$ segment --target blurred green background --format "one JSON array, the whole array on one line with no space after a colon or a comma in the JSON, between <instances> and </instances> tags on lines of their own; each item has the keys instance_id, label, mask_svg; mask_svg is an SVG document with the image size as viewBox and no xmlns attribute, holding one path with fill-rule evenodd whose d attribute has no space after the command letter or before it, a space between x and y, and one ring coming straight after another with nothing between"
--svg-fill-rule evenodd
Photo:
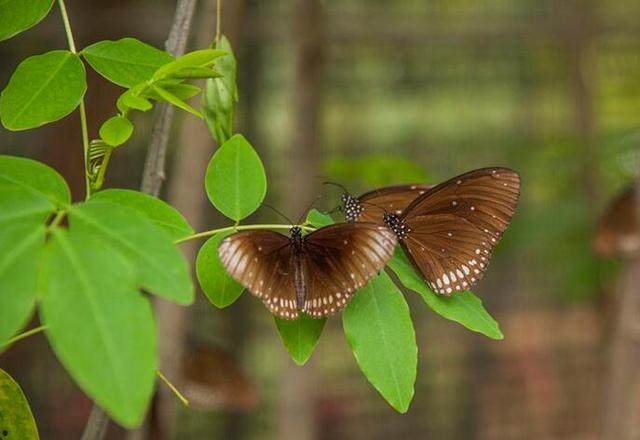
<instances>
[{"instance_id":1,"label":"blurred green background","mask_svg":"<svg viewBox=\"0 0 640 440\"><path fill-rule=\"evenodd\" d=\"M191 309L180 312L177 326L161 323L161 335L177 335L185 347L215 346L227 349L259 391L259 401L250 408L206 411L178 408L172 423L173 439L288 439L294 431L304 439L596 439L604 411L606 360L615 325L614 305L621 263L596 257L591 244L597 220L611 199L635 179L640 165L640 7L638 1L465 0L223 0L223 29L231 38L239 59L238 127L261 153L269 177L268 201L296 220L315 195L323 196L316 206L329 210L337 204L339 192L319 185L326 178L342 183L355 193L394 182L438 182L474 168L496 165L512 167L522 175L522 194L518 210L482 283L474 290L501 325L507 339L500 342L487 340L433 314L417 296L407 292L419 342L419 368L414 403L406 416L394 413L359 372L344 337L339 319L330 319L310 366L293 367L264 308L247 293L229 309L216 310L201 296ZM44 339L36 337L16 345L0 358L0 363L21 383L31 402L44 439L79 438L91 405L58 365ZM69 0L68 6L79 46L130 35L162 48L176 4L168 0ZM209 206L197 177L214 148L202 122L179 113L174 127L165 195L200 229L224 222ZM74 198L82 198L82 157L76 113L57 124L26 132L0 131L0 153L32 156L53 165L74 185ZM66 45L58 11L54 10L41 25L0 45L0 84L4 85L21 58ZM130 145L116 152L106 186L138 188L153 116L145 114L136 119L136 132ZM87 106L92 133L113 111L118 89L95 75L90 76ZM215 33L214 1L200 1L191 48L208 45ZM111 427L108 438L146 438ZM260 210L255 220L282 221L268 210ZM308 43L319 59L298 59ZM305 189L300 187L296 169L307 170Z\"/></svg>"}]
</instances>

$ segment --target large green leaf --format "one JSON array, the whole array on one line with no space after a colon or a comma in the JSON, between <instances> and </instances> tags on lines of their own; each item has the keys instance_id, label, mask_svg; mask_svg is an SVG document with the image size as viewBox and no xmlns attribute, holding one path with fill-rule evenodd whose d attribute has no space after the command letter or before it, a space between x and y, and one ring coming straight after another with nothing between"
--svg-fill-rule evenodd
<instances>
[{"instance_id":1,"label":"large green leaf","mask_svg":"<svg viewBox=\"0 0 640 440\"><path fill-rule=\"evenodd\" d=\"M194 231L182 214L172 206L157 198L138 191L122 189L108 189L97 193L91 198L94 200L105 200L134 209L145 216L155 224L164 229L176 240L192 235Z\"/></svg>"},{"instance_id":2,"label":"large green leaf","mask_svg":"<svg viewBox=\"0 0 640 440\"><path fill-rule=\"evenodd\" d=\"M89 234L75 230L59 230L55 231L47 245L42 269L41 320L47 327L46 332L51 345L59 359L82 389L119 423L129 428L139 425L143 419L152 395L157 364L156 329L149 300L137 291L139 286L134 267L107 243L97 240Z\"/></svg>"},{"instance_id":3,"label":"large green leaf","mask_svg":"<svg viewBox=\"0 0 640 440\"><path fill-rule=\"evenodd\" d=\"M81 53L84 57L95 70L110 81L121 86L130 88L142 82L150 79L159 67L171 62L175 59L168 53L133 38L124 38L116 41L109 40L97 42L83 49Z\"/></svg>"},{"instance_id":4,"label":"large green leaf","mask_svg":"<svg viewBox=\"0 0 640 440\"><path fill-rule=\"evenodd\" d=\"M236 282L225 270L219 258L218 249L220 242L231 232L217 234L205 242L205 243L200 249L196 261L196 274L203 291L211 303L217 307L222 308L229 306L237 300L244 289L243 286Z\"/></svg>"},{"instance_id":5,"label":"large green leaf","mask_svg":"<svg viewBox=\"0 0 640 440\"><path fill-rule=\"evenodd\" d=\"M0 41L7 39L34 26L39 22L47 15L51 8L54 0L4 0L0 2Z\"/></svg>"},{"instance_id":6,"label":"large green leaf","mask_svg":"<svg viewBox=\"0 0 640 440\"><path fill-rule=\"evenodd\" d=\"M222 36L215 44L216 49L222 50L227 53L216 62L216 70L222 74L222 77L206 80L204 91L202 98L202 110L207 126L213 137L219 145L227 141L233 134L233 127L235 108L238 98L236 79L236 60L231 46L226 37Z\"/></svg>"},{"instance_id":7,"label":"large green leaf","mask_svg":"<svg viewBox=\"0 0 640 440\"><path fill-rule=\"evenodd\" d=\"M342 314L344 331L360 368L368 379L386 400L398 411L403 413L407 411L414 394L414 389L417 367L417 349L415 335L407 303L401 293L384 271L359 290Z\"/></svg>"},{"instance_id":8,"label":"large green leaf","mask_svg":"<svg viewBox=\"0 0 640 440\"><path fill-rule=\"evenodd\" d=\"M215 207L226 216L233 220L238 221L248 216L260 206L266 194L266 177L262 161L251 145L242 135L236 134L227 141L216 151L208 165L205 180L207 195Z\"/></svg>"},{"instance_id":9,"label":"large green leaf","mask_svg":"<svg viewBox=\"0 0 640 440\"><path fill-rule=\"evenodd\" d=\"M39 437L35 421L27 400L19 385L4 371L0 368L0 432L3 440L38 440Z\"/></svg>"},{"instance_id":10,"label":"large green leaf","mask_svg":"<svg viewBox=\"0 0 640 440\"><path fill-rule=\"evenodd\" d=\"M52 204L48 199L33 195L25 190L0 186L0 346L19 331L30 317L35 303L37 271L45 239L45 221L52 211Z\"/></svg>"},{"instance_id":11,"label":"large green leaf","mask_svg":"<svg viewBox=\"0 0 640 440\"><path fill-rule=\"evenodd\" d=\"M0 155L0 187L9 186L23 189L37 196L41 196L46 198L57 205L64 205L71 202L71 198L70 191L66 182L62 176L53 169L39 162L29 159L11 156Z\"/></svg>"},{"instance_id":12,"label":"large green leaf","mask_svg":"<svg viewBox=\"0 0 640 440\"><path fill-rule=\"evenodd\" d=\"M57 121L70 113L79 105L86 90L86 82L85 69L77 54L64 50L58 50L30 57L20 63L11 77L7 86L0 96L0 118L4 126L11 131L24 130L40 126L50 122Z\"/></svg>"},{"instance_id":13,"label":"large green leaf","mask_svg":"<svg viewBox=\"0 0 640 440\"><path fill-rule=\"evenodd\" d=\"M311 356L317 344L323 329L326 322L326 318L320 319L315 319L305 314L301 314L296 320L284 320L273 316L282 341L296 364L301 365L305 364Z\"/></svg>"},{"instance_id":14,"label":"large green leaf","mask_svg":"<svg viewBox=\"0 0 640 440\"><path fill-rule=\"evenodd\" d=\"M404 286L420 294L430 308L443 317L461 324L470 330L481 333L492 339L504 339L498 324L486 310L479 299L470 291L458 292L449 297L438 295L431 291L409 262L402 249L398 248L388 265L396 274Z\"/></svg>"},{"instance_id":15,"label":"large green leaf","mask_svg":"<svg viewBox=\"0 0 640 440\"><path fill-rule=\"evenodd\" d=\"M71 230L85 232L102 238L125 255L136 269L143 288L151 292L180 304L189 304L193 301L194 291L187 263L171 237L166 231L157 226L136 210L104 200L90 200L85 203L73 206L70 211Z\"/></svg>"}]
</instances>

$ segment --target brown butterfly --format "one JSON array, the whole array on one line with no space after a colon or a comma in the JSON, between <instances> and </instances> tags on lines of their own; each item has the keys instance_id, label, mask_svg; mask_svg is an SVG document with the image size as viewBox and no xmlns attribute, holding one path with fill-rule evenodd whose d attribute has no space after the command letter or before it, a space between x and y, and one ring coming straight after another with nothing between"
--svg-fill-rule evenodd
<instances>
[{"instance_id":1,"label":"brown butterfly","mask_svg":"<svg viewBox=\"0 0 640 440\"><path fill-rule=\"evenodd\" d=\"M230 353L218 347L203 347L191 351L186 355L182 366L185 379L183 393L193 407L205 410L248 410L256 406L259 399L259 393L256 385L242 370L240 366Z\"/></svg>"},{"instance_id":2,"label":"brown butterfly","mask_svg":"<svg viewBox=\"0 0 640 440\"><path fill-rule=\"evenodd\" d=\"M515 210L520 190L520 179L517 173L507 168L483 168L460 175L436 186L426 189L398 213L397 209L387 210L391 205L383 198L370 197L365 200L386 201L377 209L384 208L382 215L373 221L385 224L394 231L405 253L433 291L447 295L470 288L478 282L487 268L493 248L507 227ZM361 218L368 208L365 203L362 212L356 208L343 207L348 218ZM384 194L384 187L380 192ZM353 216L354 209L357 215Z\"/></svg>"},{"instance_id":3,"label":"brown butterfly","mask_svg":"<svg viewBox=\"0 0 640 440\"><path fill-rule=\"evenodd\" d=\"M617 256L624 257L635 256L640 250L640 229L638 226L636 202L637 191L635 185L628 188L613 200L600 220L596 233L594 241L594 247L597 253L606 257L613 257Z\"/></svg>"},{"instance_id":4,"label":"brown butterfly","mask_svg":"<svg viewBox=\"0 0 640 440\"><path fill-rule=\"evenodd\" d=\"M273 314L284 319L296 319L301 311L315 318L329 316L343 309L357 289L365 285L369 279L384 267L393 254L397 241L395 235L385 227L371 223L356 222L335 224L323 227L303 236L301 227L297 226L291 228L289 237L273 231L263 230L249 230L236 233L224 239L218 249L221 262L230 275L261 300Z\"/></svg>"}]
</instances>

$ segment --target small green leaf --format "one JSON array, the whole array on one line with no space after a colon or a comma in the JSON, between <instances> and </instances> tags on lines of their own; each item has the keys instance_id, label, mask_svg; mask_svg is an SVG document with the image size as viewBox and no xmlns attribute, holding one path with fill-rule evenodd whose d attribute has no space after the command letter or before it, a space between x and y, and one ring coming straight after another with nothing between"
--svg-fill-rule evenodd
<instances>
[{"instance_id":1,"label":"small green leaf","mask_svg":"<svg viewBox=\"0 0 640 440\"><path fill-rule=\"evenodd\" d=\"M146 217L158 226L166 230L175 241L195 233L182 214L172 206L157 198L138 191L122 189L109 189L96 193L91 200L105 200L134 209Z\"/></svg>"},{"instance_id":2,"label":"small green leaf","mask_svg":"<svg viewBox=\"0 0 640 440\"><path fill-rule=\"evenodd\" d=\"M53 169L40 162L29 159L11 156L0 155L0 187L4 186L8 186L20 188L36 196L40 196L46 198L56 205L65 205L71 203L71 197L69 188L63 177Z\"/></svg>"},{"instance_id":3,"label":"small green leaf","mask_svg":"<svg viewBox=\"0 0 640 440\"><path fill-rule=\"evenodd\" d=\"M335 223L333 219L330 215L323 213L315 209L311 209L308 214L305 222L317 228L329 225Z\"/></svg>"},{"instance_id":4,"label":"small green leaf","mask_svg":"<svg viewBox=\"0 0 640 440\"><path fill-rule=\"evenodd\" d=\"M203 67L210 66L215 60L217 58L225 54L223 51L212 49L203 49L190 52L173 61L170 63L166 64L158 69L153 76L153 80L159 80L167 78L168 76L181 69L187 67Z\"/></svg>"},{"instance_id":5,"label":"small green leaf","mask_svg":"<svg viewBox=\"0 0 640 440\"><path fill-rule=\"evenodd\" d=\"M130 88L151 78L158 68L175 60L170 54L133 38L125 38L115 41L108 40L97 42L83 49L81 53L94 70L110 81L120 86Z\"/></svg>"},{"instance_id":6,"label":"small green leaf","mask_svg":"<svg viewBox=\"0 0 640 440\"><path fill-rule=\"evenodd\" d=\"M182 100L178 97L167 90L161 87L152 84L152 90L164 101L168 102L173 105L186 111L200 118L203 118L202 114L198 111Z\"/></svg>"},{"instance_id":7,"label":"small green leaf","mask_svg":"<svg viewBox=\"0 0 640 440\"><path fill-rule=\"evenodd\" d=\"M100 237L123 254L137 270L142 287L150 292L183 305L193 303L194 290L187 263L170 235L134 209L105 200L91 200L71 207L70 214L70 225L71 231L83 232Z\"/></svg>"},{"instance_id":8,"label":"small green leaf","mask_svg":"<svg viewBox=\"0 0 640 440\"><path fill-rule=\"evenodd\" d=\"M54 0L5 0L0 3L0 41L7 39L34 26L39 22L47 15L51 8Z\"/></svg>"},{"instance_id":9,"label":"small green leaf","mask_svg":"<svg viewBox=\"0 0 640 440\"><path fill-rule=\"evenodd\" d=\"M216 43L216 49L222 50L227 53L216 62L216 70L222 74L221 78L206 80L204 91L202 98L202 111L208 127L213 137L219 145L227 141L233 134L233 127L235 108L238 98L236 79L236 60L231 46L227 38L223 36Z\"/></svg>"},{"instance_id":10,"label":"small green leaf","mask_svg":"<svg viewBox=\"0 0 640 440\"><path fill-rule=\"evenodd\" d=\"M0 347L23 327L31 315L35 303L37 271L45 239L45 221L53 209L53 204L47 199L18 188L0 186L0 250L0 309Z\"/></svg>"},{"instance_id":11,"label":"small green leaf","mask_svg":"<svg viewBox=\"0 0 640 440\"><path fill-rule=\"evenodd\" d=\"M133 132L133 125L126 117L118 115L112 117L103 123L99 130L99 134L102 140L111 147L117 147L125 143L129 139Z\"/></svg>"},{"instance_id":12,"label":"small green leaf","mask_svg":"<svg viewBox=\"0 0 640 440\"><path fill-rule=\"evenodd\" d=\"M402 250L398 247L394 256L388 264L398 277L402 284L409 289L420 294L429 307L435 312L445 318L459 323L470 330L483 334L490 338L499 340L504 338L498 324L486 310L479 298L469 291L455 293L449 297L436 294L429 289L423 280L416 272Z\"/></svg>"},{"instance_id":13,"label":"small green leaf","mask_svg":"<svg viewBox=\"0 0 640 440\"><path fill-rule=\"evenodd\" d=\"M175 83L174 80L164 80L157 83L155 85L162 88L166 91L177 97L181 100L186 100L198 94L202 90L195 85L182 83ZM149 88L144 92L144 96L159 101L165 101L153 88Z\"/></svg>"},{"instance_id":14,"label":"small green leaf","mask_svg":"<svg viewBox=\"0 0 640 440\"><path fill-rule=\"evenodd\" d=\"M258 155L249 142L241 135L237 134L232 137L217 150L208 165L205 180L205 185L208 197L217 209L232 220L239 221L254 212L261 204L266 194L266 177L263 165Z\"/></svg>"},{"instance_id":15,"label":"small green leaf","mask_svg":"<svg viewBox=\"0 0 640 440\"><path fill-rule=\"evenodd\" d=\"M326 318L320 319L315 319L302 313L296 320L284 320L273 316L281 338L291 357L297 365L304 365L311 356L317 344L326 322Z\"/></svg>"},{"instance_id":16,"label":"small green leaf","mask_svg":"<svg viewBox=\"0 0 640 440\"><path fill-rule=\"evenodd\" d=\"M215 71L210 68L204 67L184 67L169 74L167 78L190 79L199 79L216 78L221 77L221 74Z\"/></svg>"},{"instance_id":17,"label":"small green leaf","mask_svg":"<svg viewBox=\"0 0 640 440\"><path fill-rule=\"evenodd\" d=\"M216 234L211 238L200 248L196 261L196 274L203 291L211 303L219 308L227 307L236 301L244 290L243 286L238 283L227 273L219 259L218 251L218 247L221 241L232 232Z\"/></svg>"},{"instance_id":18,"label":"small green leaf","mask_svg":"<svg viewBox=\"0 0 640 440\"><path fill-rule=\"evenodd\" d=\"M134 89L130 89L125 92L121 94L117 101L116 105L119 111L123 113L127 112L130 109L134 109L140 111L145 112L149 110L153 107L152 103L147 99L143 97L139 96L132 91Z\"/></svg>"},{"instance_id":19,"label":"small green leaf","mask_svg":"<svg viewBox=\"0 0 640 440\"><path fill-rule=\"evenodd\" d=\"M39 437L35 421L27 400L23 392L20 387L4 370L0 369L0 433L8 433L2 438L8 440L12 439L23 440L38 440Z\"/></svg>"},{"instance_id":20,"label":"small green leaf","mask_svg":"<svg viewBox=\"0 0 640 440\"><path fill-rule=\"evenodd\" d=\"M386 273L382 272L378 277L374 278L364 287L358 290L352 301L348 304L342 314L344 331L359 366L367 378L393 408L402 413L407 411L414 394L414 387L417 369L417 349L415 335L407 303L401 293Z\"/></svg>"},{"instance_id":21,"label":"small green leaf","mask_svg":"<svg viewBox=\"0 0 640 440\"><path fill-rule=\"evenodd\" d=\"M40 55L29 57L20 63L11 77L7 86L3 91L0 97L0 118L7 129L15 131L33 128L58 120L69 114L79 105L86 90L85 68L77 55L69 51L63 50L57 50Z\"/></svg>"},{"instance_id":22,"label":"small green leaf","mask_svg":"<svg viewBox=\"0 0 640 440\"><path fill-rule=\"evenodd\" d=\"M157 366L157 352L156 329L149 300L137 291L139 286L133 267L107 243L100 241L85 233L57 229L47 245L42 271L41 317L54 352L81 388L119 423L128 428L136 427L143 420L153 391Z\"/></svg>"}]
</instances>

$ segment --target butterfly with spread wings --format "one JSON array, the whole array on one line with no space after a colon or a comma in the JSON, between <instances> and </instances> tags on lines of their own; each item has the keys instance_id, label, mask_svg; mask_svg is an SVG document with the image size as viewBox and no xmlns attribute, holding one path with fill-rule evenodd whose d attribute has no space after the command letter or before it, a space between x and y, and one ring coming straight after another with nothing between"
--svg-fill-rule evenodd
<instances>
[{"instance_id":1,"label":"butterfly with spread wings","mask_svg":"<svg viewBox=\"0 0 640 440\"><path fill-rule=\"evenodd\" d=\"M365 218L369 221L387 225L396 235L405 253L433 291L446 295L468 289L479 281L486 270L494 247L507 227L514 213L520 193L520 178L516 172L506 168L495 167L474 170L453 178L436 186L419 189L418 185L385 188L367 193L357 198L343 194L343 209L347 221L358 221ZM418 195L407 201L417 191Z\"/></svg>"},{"instance_id":2,"label":"butterfly with spread wings","mask_svg":"<svg viewBox=\"0 0 640 440\"><path fill-rule=\"evenodd\" d=\"M297 226L291 228L289 237L270 230L251 230L238 232L224 239L218 249L220 259L228 273L253 294L262 300L268 309L275 315L284 319L296 319L301 311L315 318L322 318L338 312L344 308L358 288L364 286L371 277L384 267L393 254L397 240L395 234L384 226L368 223L355 222L335 224L323 227L303 236L301 227Z\"/></svg>"}]
</instances>

